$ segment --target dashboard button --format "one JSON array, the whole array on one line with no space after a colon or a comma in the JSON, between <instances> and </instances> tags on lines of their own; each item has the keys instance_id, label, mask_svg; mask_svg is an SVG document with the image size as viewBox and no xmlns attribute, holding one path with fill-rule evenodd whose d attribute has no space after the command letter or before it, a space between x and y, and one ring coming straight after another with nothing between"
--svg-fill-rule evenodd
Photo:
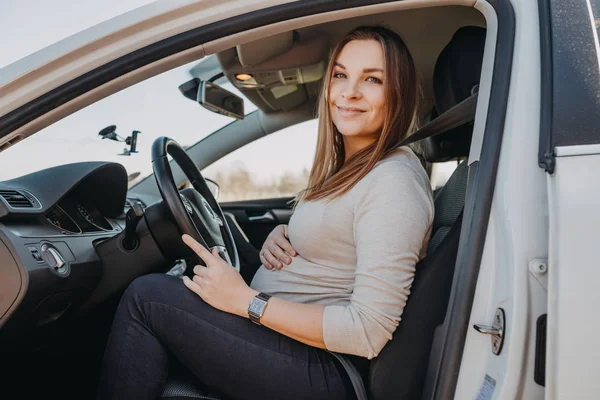
<instances>
[{"instance_id":1,"label":"dashboard button","mask_svg":"<svg viewBox=\"0 0 600 400\"><path fill-rule=\"evenodd\" d=\"M30 252L33 257L36 261L37 262L42 262L44 261L40 254L38 250L35 246L28 246L27 248Z\"/></svg>"}]
</instances>

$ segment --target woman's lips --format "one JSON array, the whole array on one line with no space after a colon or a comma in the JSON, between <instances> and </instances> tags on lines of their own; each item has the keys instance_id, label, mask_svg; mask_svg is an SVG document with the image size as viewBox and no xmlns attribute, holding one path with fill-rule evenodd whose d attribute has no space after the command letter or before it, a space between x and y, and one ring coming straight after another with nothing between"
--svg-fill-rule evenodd
<instances>
[{"instance_id":1,"label":"woman's lips","mask_svg":"<svg viewBox=\"0 0 600 400\"><path fill-rule=\"evenodd\" d=\"M336 105L336 109L337 108L340 115L344 117L355 117L360 115L364 113L366 111L361 109L353 107L344 107Z\"/></svg>"}]
</instances>

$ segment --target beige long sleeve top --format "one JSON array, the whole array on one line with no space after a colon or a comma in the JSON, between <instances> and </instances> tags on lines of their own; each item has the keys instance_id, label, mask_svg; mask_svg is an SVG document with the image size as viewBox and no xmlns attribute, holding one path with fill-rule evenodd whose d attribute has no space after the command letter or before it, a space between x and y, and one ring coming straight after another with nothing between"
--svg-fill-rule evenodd
<instances>
[{"instance_id":1,"label":"beige long sleeve top","mask_svg":"<svg viewBox=\"0 0 600 400\"><path fill-rule=\"evenodd\" d=\"M321 304L326 306L323 317L323 337L326 348L331 351L362 356L371 359L377 356L399 324L413 281L416 263L425 255L430 235L434 212L432 193L429 179L419 160L410 149L403 147L381 161L347 193L333 200L325 199L300 203L289 221L288 230L289 240L298 253L289 266L284 264L281 270L271 271L261 265L251 284L252 288L293 302Z\"/></svg>"}]
</instances>

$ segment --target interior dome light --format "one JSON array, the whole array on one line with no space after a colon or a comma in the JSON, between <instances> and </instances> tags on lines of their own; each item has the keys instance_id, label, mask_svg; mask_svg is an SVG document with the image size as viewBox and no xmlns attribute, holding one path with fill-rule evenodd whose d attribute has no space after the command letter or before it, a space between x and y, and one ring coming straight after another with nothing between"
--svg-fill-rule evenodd
<instances>
[{"instance_id":1,"label":"interior dome light","mask_svg":"<svg viewBox=\"0 0 600 400\"><path fill-rule=\"evenodd\" d=\"M236 79L241 80L239 81L244 81L249 80L253 78L252 75L241 73L243 74L238 74L236 75Z\"/></svg>"}]
</instances>

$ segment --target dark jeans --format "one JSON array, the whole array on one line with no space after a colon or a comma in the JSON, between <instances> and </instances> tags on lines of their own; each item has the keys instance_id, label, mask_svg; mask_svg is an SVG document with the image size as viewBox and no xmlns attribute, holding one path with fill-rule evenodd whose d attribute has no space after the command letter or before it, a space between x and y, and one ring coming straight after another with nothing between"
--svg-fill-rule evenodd
<instances>
[{"instance_id":1,"label":"dark jeans","mask_svg":"<svg viewBox=\"0 0 600 400\"><path fill-rule=\"evenodd\" d=\"M306 345L241 317L219 311L206 303L197 295L188 289L179 278L162 274L151 274L136 279L125 292L118 307L105 351L98 393L98 399L155 399L159 397L168 374L170 357L175 357L206 385L232 399L354 399L355 395L347 375L335 357L326 351Z\"/></svg>"}]
</instances>

